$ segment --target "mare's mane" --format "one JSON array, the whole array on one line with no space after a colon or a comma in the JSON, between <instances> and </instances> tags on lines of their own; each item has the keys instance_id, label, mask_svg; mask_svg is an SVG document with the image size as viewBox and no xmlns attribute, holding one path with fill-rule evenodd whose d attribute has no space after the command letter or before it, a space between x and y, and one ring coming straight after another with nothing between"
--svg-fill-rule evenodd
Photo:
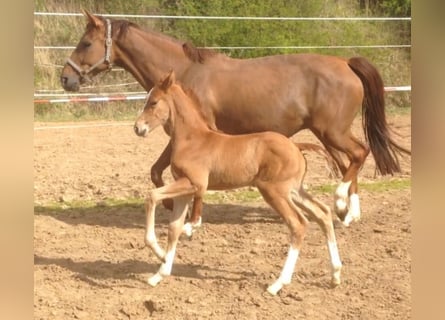
<instances>
[{"instance_id":1,"label":"mare's mane","mask_svg":"<svg viewBox=\"0 0 445 320\"><path fill-rule=\"evenodd\" d=\"M194 62L203 63L210 58L220 55L222 54L212 49L202 48L198 48L194 46L191 42L184 42L182 46L184 52L187 58Z\"/></svg>"},{"instance_id":2,"label":"mare's mane","mask_svg":"<svg viewBox=\"0 0 445 320\"><path fill-rule=\"evenodd\" d=\"M158 37L165 39L167 41L171 41L179 44L183 42L170 37L169 37L162 33L156 32L152 30L146 29L135 23L127 20L121 19L110 19L112 26L112 33L116 35L116 40L122 40L126 36L130 29L130 28L134 28L140 30L144 32L148 32L154 34ZM87 32L88 32L95 27L88 22L87 28ZM103 21L104 25L106 25L106 19L102 16L96 16Z\"/></svg>"},{"instance_id":3,"label":"mare's mane","mask_svg":"<svg viewBox=\"0 0 445 320\"><path fill-rule=\"evenodd\" d=\"M112 33L114 34L117 29L117 34L116 39L121 40L129 31L130 27L143 31L154 33L159 37L163 38L168 41L172 41L176 43L182 43L182 48L184 53L187 58L193 62L203 63L209 59L223 54L216 51L212 49L202 48L198 48L194 46L191 42L187 42L183 43L176 39L167 36L161 33L156 32L152 30L146 30L142 28L137 24L123 19L110 19L112 23ZM93 24L90 21L87 25L86 33L91 32L91 30L95 28ZM106 19L102 16L96 16L103 22L106 26Z\"/></svg>"},{"instance_id":4,"label":"mare's mane","mask_svg":"<svg viewBox=\"0 0 445 320\"><path fill-rule=\"evenodd\" d=\"M112 24L112 33L116 32L116 30L118 30L117 39L121 39L120 38L125 36L128 31L129 27L134 27L140 29L140 26L135 23L125 20L110 19L110 20ZM91 30L96 28L95 27L90 21L87 25L86 30L87 33L91 31ZM106 19L102 16L95 16L98 18L102 21L105 26L106 26Z\"/></svg>"}]
</instances>

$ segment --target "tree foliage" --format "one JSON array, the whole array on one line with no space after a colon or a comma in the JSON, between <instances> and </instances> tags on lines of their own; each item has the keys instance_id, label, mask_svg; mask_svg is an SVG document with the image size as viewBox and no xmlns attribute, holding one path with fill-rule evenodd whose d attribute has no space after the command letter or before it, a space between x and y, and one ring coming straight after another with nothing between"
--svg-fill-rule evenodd
<instances>
[{"instance_id":1,"label":"tree foliage","mask_svg":"<svg viewBox=\"0 0 445 320\"><path fill-rule=\"evenodd\" d=\"M244 58L276 54L313 52L348 57L357 55L364 56L374 63L381 72L386 85L405 85L411 83L410 68L410 48L369 49L356 46L379 45L410 44L410 21L300 21L292 20L190 19L158 19L128 18L143 27L153 29L186 41L192 41L196 46L215 47L257 47L253 49L235 49L219 50L233 57ZM276 0L142 0L129 1L123 0L106 1L80 0L76 1L36 0L34 10L45 12L61 12L80 13L82 8L100 14L110 13L115 14L197 16L243 17L342 17L375 16L408 17L411 12L411 0L322 0L300 1ZM39 46L75 46L85 29L85 17L34 16L34 45ZM67 55L66 51L35 50L35 87L45 89L51 88L60 89L59 76L60 69L54 68L54 65L63 65ZM101 80L105 86L106 81L117 83L125 83L134 81L128 73L116 72L108 75ZM393 94L399 100L394 103L400 105L409 105L409 93ZM351 46L351 48L306 48L317 46ZM263 47L307 47L297 49L293 48L283 49ZM135 85L127 90L141 90ZM101 90L96 85L92 90Z\"/></svg>"},{"instance_id":2,"label":"tree foliage","mask_svg":"<svg viewBox=\"0 0 445 320\"><path fill-rule=\"evenodd\" d=\"M411 16L411 0L359 0L360 6L361 9L367 11L371 11L376 14L382 14L386 16L397 17L407 17Z\"/></svg>"}]
</instances>

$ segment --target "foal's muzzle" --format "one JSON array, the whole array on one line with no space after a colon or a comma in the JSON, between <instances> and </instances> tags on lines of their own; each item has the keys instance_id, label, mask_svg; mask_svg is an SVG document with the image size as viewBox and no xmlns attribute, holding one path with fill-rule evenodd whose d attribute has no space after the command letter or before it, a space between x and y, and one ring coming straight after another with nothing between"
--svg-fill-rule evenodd
<instances>
[{"instance_id":1,"label":"foal's muzzle","mask_svg":"<svg viewBox=\"0 0 445 320\"><path fill-rule=\"evenodd\" d=\"M135 124L133 129L134 129L135 134L141 137L145 137L148 132L148 128L145 126L141 127L141 128L136 124Z\"/></svg>"}]
</instances>

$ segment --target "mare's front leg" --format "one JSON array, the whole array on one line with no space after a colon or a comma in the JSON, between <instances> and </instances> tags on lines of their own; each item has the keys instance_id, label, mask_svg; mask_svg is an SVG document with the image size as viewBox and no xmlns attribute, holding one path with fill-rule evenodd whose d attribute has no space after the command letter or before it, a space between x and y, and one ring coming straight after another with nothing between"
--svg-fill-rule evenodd
<instances>
[{"instance_id":1,"label":"mare's front leg","mask_svg":"<svg viewBox=\"0 0 445 320\"><path fill-rule=\"evenodd\" d=\"M157 188L164 186L162 175L163 171L170 165L171 153L172 153L171 140L163 151L158 159L153 165L151 169L151 179L154 184ZM190 237L192 235L193 229L199 227L201 224L201 217L203 202L202 197L195 197L194 199L191 218L184 228L184 232ZM173 210L173 199L165 199L162 201L164 207L169 210Z\"/></svg>"},{"instance_id":2,"label":"mare's front leg","mask_svg":"<svg viewBox=\"0 0 445 320\"><path fill-rule=\"evenodd\" d=\"M170 140L166 147L163 151L160 156L151 168L151 179L154 184L157 188L164 186L164 182L162 178L162 173L170 164L171 155L172 151L171 142ZM163 204L166 209L171 210L173 209L173 199L164 199Z\"/></svg>"}]
</instances>

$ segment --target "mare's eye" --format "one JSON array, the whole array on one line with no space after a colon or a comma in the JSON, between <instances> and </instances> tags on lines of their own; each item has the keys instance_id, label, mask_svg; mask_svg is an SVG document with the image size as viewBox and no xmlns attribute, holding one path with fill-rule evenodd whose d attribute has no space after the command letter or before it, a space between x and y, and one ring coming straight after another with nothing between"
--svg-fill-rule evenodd
<instances>
[{"instance_id":1,"label":"mare's eye","mask_svg":"<svg viewBox=\"0 0 445 320\"><path fill-rule=\"evenodd\" d=\"M91 42L87 41L83 41L82 40L81 45L83 48L87 48L91 46Z\"/></svg>"},{"instance_id":2,"label":"mare's eye","mask_svg":"<svg viewBox=\"0 0 445 320\"><path fill-rule=\"evenodd\" d=\"M159 102L154 100L153 101L149 101L148 105L150 106L154 106Z\"/></svg>"}]
</instances>

